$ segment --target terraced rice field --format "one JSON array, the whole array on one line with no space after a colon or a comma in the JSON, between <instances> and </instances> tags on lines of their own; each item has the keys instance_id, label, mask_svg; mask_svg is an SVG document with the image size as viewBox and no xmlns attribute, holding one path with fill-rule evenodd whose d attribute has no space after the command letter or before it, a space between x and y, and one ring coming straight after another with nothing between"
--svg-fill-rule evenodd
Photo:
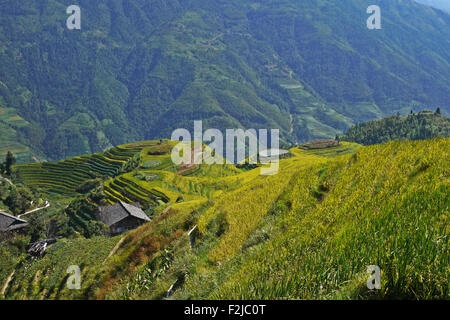
<instances>
[{"instance_id":1,"label":"terraced rice field","mask_svg":"<svg viewBox=\"0 0 450 320\"><path fill-rule=\"evenodd\" d=\"M90 156L80 156L57 162L50 162L20 165L15 166L19 175L26 184L39 188L45 192L68 196L78 195L77 189L85 181L99 177L104 179L104 193L111 204L121 201L128 203L140 202L143 206L150 204L157 205L173 204L182 199L186 201L202 199L211 199L217 197L224 191L233 189L242 184L248 177L252 178L255 172L249 172L248 174L232 165L201 165L188 172L179 173L179 167L173 164L170 157L170 148L163 148L174 143L160 144L153 142L119 146L102 153L94 154ZM354 152L358 145L343 142L340 146L322 150L300 151L307 154L319 154L323 156L332 156ZM124 170L126 165L139 155L139 165L130 171L130 169ZM301 150L290 150L295 153Z\"/></svg>"},{"instance_id":2,"label":"terraced rice field","mask_svg":"<svg viewBox=\"0 0 450 320\"><path fill-rule=\"evenodd\" d=\"M138 182L129 175L125 174L120 176L105 183L104 187L104 191L112 204L118 201L123 201L128 203L137 202L142 204L152 202L156 202L161 201L165 203L169 202L170 199L165 194L150 186L150 188L145 188L137 183Z\"/></svg>"},{"instance_id":3,"label":"terraced rice field","mask_svg":"<svg viewBox=\"0 0 450 320\"><path fill-rule=\"evenodd\" d=\"M141 152L142 148L138 147L132 147L120 146L101 153L94 154L90 156L80 156L58 162L49 162L19 165L15 166L19 175L28 185L40 188L48 192L69 195L76 194L76 190L84 181L100 176L114 177L118 175L123 167L135 156Z\"/></svg>"},{"instance_id":4,"label":"terraced rice field","mask_svg":"<svg viewBox=\"0 0 450 320\"><path fill-rule=\"evenodd\" d=\"M334 157L340 155L350 154L355 152L357 149L361 147L362 146L356 143L346 142L341 142L339 146L332 147L323 149L315 149L307 150L306 149L305 154L312 154L320 156L329 157Z\"/></svg>"}]
</instances>

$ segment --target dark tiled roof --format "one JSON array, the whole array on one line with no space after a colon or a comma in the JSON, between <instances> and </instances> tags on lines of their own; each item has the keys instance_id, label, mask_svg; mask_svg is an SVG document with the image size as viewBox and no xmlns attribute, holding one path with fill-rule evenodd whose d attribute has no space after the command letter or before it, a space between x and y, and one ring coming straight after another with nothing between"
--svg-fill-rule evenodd
<instances>
[{"instance_id":1,"label":"dark tiled roof","mask_svg":"<svg viewBox=\"0 0 450 320\"><path fill-rule=\"evenodd\" d=\"M0 232L3 232L10 231L22 228L27 226L28 222L3 212L0 212Z\"/></svg>"},{"instance_id":2,"label":"dark tiled roof","mask_svg":"<svg viewBox=\"0 0 450 320\"><path fill-rule=\"evenodd\" d=\"M130 205L122 202L119 202L111 206L105 207L99 207L98 219L107 225L111 226L124 219L130 216L140 219L144 221L150 221L147 215L138 207L134 205Z\"/></svg>"},{"instance_id":3,"label":"dark tiled roof","mask_svg":"<svg viewBox=\"0 0 450 320\"><path fill-rule=\"evenodd\" d=\"M146 221L150 221L150 220L143 210L136 206L120 202L123 207L128 211L130 215L135 217Z\"/></svg>"}]
</instances>

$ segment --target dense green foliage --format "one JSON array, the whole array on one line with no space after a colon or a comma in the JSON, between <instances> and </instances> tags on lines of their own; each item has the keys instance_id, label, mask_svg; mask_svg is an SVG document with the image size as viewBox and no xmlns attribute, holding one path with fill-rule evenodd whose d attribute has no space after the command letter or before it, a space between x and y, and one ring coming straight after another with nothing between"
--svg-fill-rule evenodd
<instances>
[{"instance_id":1,"label":"dense green foliage","mask_svg":"<svg viewBox=\"0 0 450 320\"><path fill-rule=\"evenodd\" d=\"M4 174L10 176L12 172L12 166L16 163L16 159L12 153L13 152L8 151L6 154L5 161L3 162L0 161L0 175Z\"/></svg>"},{"instance_id":2,"label":"dense green foliage","mask_svg":"<svg viewBox=\"0 0 450 320\"><path fill-rule=\"evenodd\" d=\"M9 176L12 172L12 166L16 163L16 159L13 154L9 151L8 151L6 155L6 158L4 163L0 163L0 174L5 174Z\"/></svg>"},{"instance_id":3,"label":"dense green foliage","mask_svg":"<svg viewBox=\"0 0 450 320\"><path fill-rule=\"evenodd\" d=\"M12 184L11 180L6 178L0 178L0 211L3 211L13 215L17 215L25 213L29 209L31 209L37 206L41 203L40 194L35 190L33 190L28 186L21 184Z\"/></svg>"},{"instance_id":4,"label":"dense green foliage","mask_svg":"<svg viewBox=\"0 0 450 320\"><path fill-rule=\"evenodd\" d=\"M394 140L420 140L427 139L439 136L444 137L450 137L450 119L437 113L427 112L424 111L417 114L412 113L408 115L402 116L397 115L378 120L369 121L352 127L343 135L338 138L341 140L355 142L366 145L378 144Z\"/></svg>"},{"instance_id":5,"label":"dense green foliage","mask_svg":"<svg viewBox=\"0 0 450 320\"><path fill-rule=\"evenodd\" d=\"M0 156L8 149L19 155L20 162L43 157L52 160L97 152L125 142L158 137L169 137L173 129L179 127L192 128L192 120L203 119L205 127L228 128L280 128L285 142L305 141L325 137L333 137L356 122L377 118L397 112L406 113L412 108L416 111L440 106L444 114L449 113L450 53L450 16L443 12L422 6L410 0L376 0L382 9L383 29L375 31L366 29L366 8L375 2L371 0L274 1L228 0L209 1L201 0L79 0L82 9L82 30L66 30L66 7L72 2L64 0L3 0L0 9Z\"/></svg>"},{"instance_id":6,"label":"dense green foliage","mask_svg":"<svg viewBox=\"0 0 450 320\"><path fill-rule=\"evenodd\" d=\"M36 199L32 192L26 187L22 186L16 187L18 186L14 186L9 188L6 195L3 200L3 202L9 209L9 211L16 215L24 213L27 209L31 208L33 199L35 202Z\"/></svg>"}]
</instances>

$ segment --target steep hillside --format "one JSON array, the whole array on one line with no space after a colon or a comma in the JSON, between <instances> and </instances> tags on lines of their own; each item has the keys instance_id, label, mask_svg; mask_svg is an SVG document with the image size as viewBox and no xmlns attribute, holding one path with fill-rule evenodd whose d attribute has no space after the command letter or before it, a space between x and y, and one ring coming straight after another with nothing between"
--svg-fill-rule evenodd
<instances>
[{"instance_id":1,"label":"steep hillside","mask_svg":"<svg viewBox=\"0 0 450 320\"><path fill-rule=\"evenodd\" d=\"M448 12L450 13L450 2L447 0L414 0L420 3L434 7Z\"/></svg>"},{"instance_id":2,"label":"steep hillside","mask_svg":"<svg viewBox=\"0 0 450 320\"><path fill-rule=\"evenodd\" d=\"M153 157L169 149L160 145L156 149L147 142L120 147L131 148L143 146L138 166L107 181L104 188L114 182L114 191L122 195L139 193L156 188L170 199L146 210L152 221L120 237L108 238L102 236L85 239L79 235L59 240L50 247L43 258L32 259L21 251L26 238L0 244L0 265L5 267L0 274L0 286L10 279L3 293L6 298L37 298L60 299L72 298L123 299L239 299L342 299L399 298L422 299L449 298L449 231L448 224L450 139L438 138L424 141L396 141L381 145L365 146L345 142L330 148L314 150L290 149L291 157L280 161L280 172L272 176L260 176L258 168L251 170L236 169L232 166L202 165L188 172L168 165ZM67 290L65 268L73 263L82 269L82 290ZM382 269L381 290L369 291L366 287L368 265L377 265ZM54 194L52 201L60 201ZM37 168L37 173L46 168Z\"/></svg>"},{"instance_id":3,"label":"steep hillside","mask_svg":"<svg viewBox=\"0 0 450 320\"><path fill-rule=\"evenodd\" d=\"M436 137L450 137L450 118L428 111L423 111L416 114L413 113L403 116L396 115L379 120L374 120L359 124L350 128L345 134L339 137L340 140L355 142L366 145L383 143L394 140L421 140Z\"/></svg>"},{"instance_id":4,"label":"steep hillside","mask_svg":"<svg viewBox=\"0 0 450 320\"><path fill-rule=\"evenodd\" d=\"M280 128L284 141L299 142L335 136L356 122L377 118L396 112L407 113L412 108L417 111L426 107L434 109L439 106L444 114L450 113L450 15L409 0L376 0L382 9L382 30L368 30L366 26L366 8L375 1L361 0L285 1L179 0L79 0L82 11L82 30L66 30L68 0L32 0L26 1L4 0L0 5L0 110L9 110L25 121L20 124L0 116L0 153L6 148L3 137L7 136L7 146L24 154L24 160L32 154L54 160L98 152L126 142L170 136L173 129L179 127L191 128L193 120L203 119L205 127L228 128Z\"/></svg>"}]
</instances>

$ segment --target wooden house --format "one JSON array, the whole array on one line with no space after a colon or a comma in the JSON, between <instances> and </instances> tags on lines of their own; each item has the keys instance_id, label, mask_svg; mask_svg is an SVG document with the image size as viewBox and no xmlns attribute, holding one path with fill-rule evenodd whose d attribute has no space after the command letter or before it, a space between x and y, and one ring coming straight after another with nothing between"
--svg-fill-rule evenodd
<instances>
[{"instance_id":1,"label":"wooden house","mask_svg":"<svg viewBox=\"0 0 450 320\"><path fill-rule=\"evenodd\" d=\"M0 232L6 233L7 232L14 231L18 231L23 228L27 226L28 226L28 222L24 220L8 214L4 212L0 212Z\"/></svg>"},{"instance_id":2,"label":"wooden house","mask_svg":"<svg viewBox=\"0 0 450 320\"><path fill-rule=\"evenodd\" d=\"M100 207L97 215L98 220L106 224L110 229L110 233L114 235L122 233L126 231L134 229L145 223L150 221L150 220L143 210L140 207L139 203L131 204L127 204L121 201L111 206Z\"/></svg>"}]
</instances>

